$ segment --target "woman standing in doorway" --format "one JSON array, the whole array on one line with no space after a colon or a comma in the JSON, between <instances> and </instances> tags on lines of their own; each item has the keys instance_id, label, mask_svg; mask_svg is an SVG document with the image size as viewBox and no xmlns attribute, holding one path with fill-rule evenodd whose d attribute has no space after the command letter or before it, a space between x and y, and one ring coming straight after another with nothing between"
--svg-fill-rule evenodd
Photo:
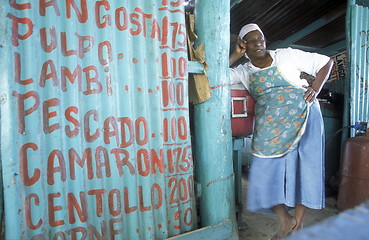
<instances>
[{"instance_id":1,"label":"woman standing in doorway","mask_svg":"<svg viewBox=\"0 0 369 240\"><path fill-rule=\"evenodd\" d=\"M247 24L240 31L238 44L230 57L230 65L244 54L250 61L231 70L231 83L242 83L254 98L256 102L255 109L255 125L252 143L252 151L253 155L249 177L249 185L247 197L247 207L250 211L259 212L275 212L280 221L280 229L271 239L279 239L285 237L292 231L296 231L302 228L307 209L321 209L325 206L324 179L324 127L319 104L316 98L328 78L333 62L329 57L315 53L311 53L289 48L272 51L266 50L264 34L257 24ZM315 76L315 80L310 87L306 81L299 78L302 71ZM288 208L295 208L295 215L291 216Z\"/></svg>"}]
</instances>

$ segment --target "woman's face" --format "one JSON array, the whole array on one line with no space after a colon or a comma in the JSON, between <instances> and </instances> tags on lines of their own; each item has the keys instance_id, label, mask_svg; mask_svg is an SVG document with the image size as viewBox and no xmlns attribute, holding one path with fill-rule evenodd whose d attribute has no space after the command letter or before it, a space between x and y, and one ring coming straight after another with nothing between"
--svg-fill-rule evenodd
<instances>
[{"instance_id":1,"label":"woman's face","mask_svg":"<svg viewBox=\"0 0 369 240\"><path fill-rule=\"evenodd\" d=\"M267 53L266 50L265 38L264 37L259 31L255 30L254 30L245 35L245 37L243 38L246 42L246 53L250 59L256 58L265 57L266 53Z\"/></svg>"}]
</instances>

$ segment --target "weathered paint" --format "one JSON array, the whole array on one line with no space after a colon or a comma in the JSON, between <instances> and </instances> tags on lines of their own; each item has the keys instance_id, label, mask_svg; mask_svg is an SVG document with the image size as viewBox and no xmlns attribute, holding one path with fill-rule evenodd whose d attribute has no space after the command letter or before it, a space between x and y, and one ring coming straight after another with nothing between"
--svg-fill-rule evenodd
<instances>
[{"instance_id":1,"label":"weathered paint","mask_svg":"<svg viewBox=\"0 0 369 240\"><path fill-rule=\"evenodd\" d=\"M348 40L349 45L348 47L349 53L350 79L349 77L351 95L350 93L350 123L352 125L359 121L363 121L367 122L369 119L369 45L369 1L365 0L366 1L350 1L348 4ZM354 131L352 131L351 136L354 136ZM355 3L360 2L360 5Z\"/></svg>"},{"instance_id":2,"label":"weathered paint","mask_svg":"<svg viewBox=\"0 0 369 240\"><path fill-rule=\"evenodd\" d=\"M193 61L189 61L188 64L188 72L190 73L194 73L203 74L204 72L204 65L198 62Z\"/></svg>"},{"instance_id":3,"label":"weathered paint","mask_svg":"<svg viewBox=\"0 0 369 240\"><path fill-rule=\"evenodd\" d=\"M205 226L209 226L217 224L227 219L231 219L233 223L233 239L237 239L237 225L235 219L234 173L232 163L232 136L230 124L230 92L229 65L228 57L229 55L229 1L224 0L220 1L206 0L196 1L195 12L195 31L198 36L197 44L204 43L205 47L205 60L209 68L206 72L209 80L212 91L212 97L203 103L194 106L195 151L196 177L202 187L202 193L200 201L200 207L201 223Z\"/></svg>"},{"instance_id":4,"label":"weathered paint","mask_svg":"<svg viewBox=\"0 0 369 240\"><path fill-rule=\"evenodd\" d=\"M162 239L195 229L197 223L193 187L193 167L189 126L187 88L187 57L183 2L175 0L137 1L92 1L80 0L54 1L0 0L0 39L1 157L4 186L6 239L72 239L76 238L119 239Z\"/></svg>"},{"instance_id":5,"label":"weathered paint","mask_svg":"<svg viewBox=\"0 0 369 240\"><path fill-rule=\"evenodd\" d=\"M331 57L331 58L334 62L329 79L327 81L324 86L326 88L335 93L341 93L343 94L345 90L345 85L346 79L347 73L346 75L348 65L347 64L347 53L348 52L344 51L329 57Z\"/></svg>"},{"instance_id":6,"label":"weathered paint","mask_svg":"<svg viewBox=\"0 0 369 240\"><path fill-rule=\"evenodd\" d=\"M232 222L228 219L218 224L201 228L197 230L172 237L166 240L210 240L208 239L215 240L223 240L228 239L232 237L232 231L233 226Z\"/></svg>"}]
</instances>

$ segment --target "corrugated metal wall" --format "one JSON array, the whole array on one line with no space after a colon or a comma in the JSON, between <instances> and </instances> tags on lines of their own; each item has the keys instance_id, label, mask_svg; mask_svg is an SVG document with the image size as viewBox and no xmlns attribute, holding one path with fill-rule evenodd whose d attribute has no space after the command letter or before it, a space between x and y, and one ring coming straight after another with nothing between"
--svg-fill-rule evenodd
<instances>
[{"instance_id":1,"label":"corrugated metal wall","mask_svg":"<svg viewBox=\"0 0 369 240\"><path fill-rule=\"evenodd\" d=\"M80 0L52 1L30 1L0 0L0 37L1 155L4 186L6 239L132 239L162 239L196 228L196 212L193 188L193 168L189 124L187 92L187 57L183 2L175 0L138 1L94 1Z\"/></svg>"},{"instance_id":2,"label":"corrugated metal wall","mask_svg":"<svg viewBox=\"0 0 369 240\"><path fill-rule=\"evenodd\" d=\"M362 121L368 122L369 118L369 42L369 5L368 1L361 1L367 3L363 5L352 4L350 7L349 30L349 36L351 45L350 56L350 83L351 93L350 112L351 124L355 124L355 122Z\"/></svg>"}]
</instances>

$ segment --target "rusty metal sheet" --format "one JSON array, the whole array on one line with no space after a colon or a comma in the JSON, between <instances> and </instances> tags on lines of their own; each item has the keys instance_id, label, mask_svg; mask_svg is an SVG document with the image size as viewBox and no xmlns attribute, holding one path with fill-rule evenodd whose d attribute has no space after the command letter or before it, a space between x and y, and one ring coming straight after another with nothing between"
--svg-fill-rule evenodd
<instances>
[{"instance_id":1,"label":"rusty metal sheet","mask_svg":"<svg viewBox=\"0 0 369 240\"><path fill-rule=\"evenodd\" d=\"M350 119L352 126L356 122L365 121L365 122L369 121L369 45L369 7L355 4L353 4L350 9L349 30L350 28L349 37L351 38L350 67L351 76L349 81L351 85L350 112ZM350 135L353 136L354 132Z\"/></svg>"},{"instance_id":2,"label":"rusty metal sheet","mask_svg":"<svg viewBox=\"0 0 369 240\"><path fill-rule=\"evenodd\" d=\"M187 86L187 57L183 1L179 0L131 1L107 1L68 0L62 1L0 0L0 53L1 157L4 190L6 239L162 239L195 229L197 223L193 184L193 167L189 126Z\"/></svg>"}]
</instances>

